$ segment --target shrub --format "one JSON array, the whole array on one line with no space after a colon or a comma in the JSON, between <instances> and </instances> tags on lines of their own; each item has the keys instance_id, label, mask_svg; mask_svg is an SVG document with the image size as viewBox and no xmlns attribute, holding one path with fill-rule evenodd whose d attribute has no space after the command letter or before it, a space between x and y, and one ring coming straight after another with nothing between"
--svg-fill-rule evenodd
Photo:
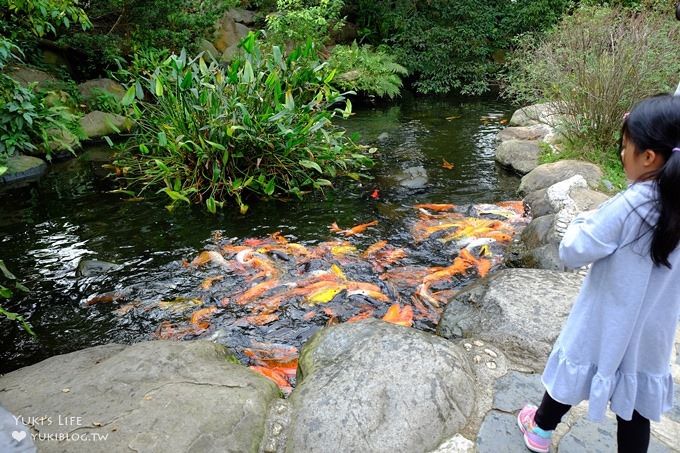
<instances>
[{"instance_id":1,"label":"shrub","mask_svg":"<svg viewBox=\"0 0 680 453\"><path fill-rule=\"evenodd\" d=\"M349 114L351 106L347 100L345 110L331 109L345 99L331 87L332 73L322 79L323 64L319 66L312 41L297 48L285 58L277 46L266 52L252 34L241 43L245 55L225 69L214 63L207 65L201 57L189 61L185 52L170 57L142 84L134 84L128 91L124 104L134 96L143 97L143 84L150 87L155 103L140 103L140 131L134 148L129 148L115 164L130 184L141 183L143 188L158 187L175 202L203 202L211 213L231 199L237 202L243 214L247 209L248 194L267 197L289 194L301 197L306 190L323 188L332 184L329 179L344 174L359 178L361 174L355 171L373 163L353 141L330 122L336 113Z\"/></svg>"},{"instance_id":2,"label":"shrub","mask_svg":"<svg viewBox=\"0 0 680 453\"><path fill-rule=\"evenodd\" d=\"M329 39L330 33L342 26L343 22L340 16L340 12L344 5L344 0L277 0L277 12L267 15L266 19L268 38L274 43L282 45L288 42L297 43L304 43L308 38L317 43L322 43Z\"/></svg>"},{"instance_id":3,"label":"shrub","mask_svg":"<svg viewBox=\"0 0 680 453\"><path fill-rule=\"evenodd\" d=\"M344 90L349 91L361 92L362 94L393 98L399 95L403 83L401 77L407 75L407 69L395 62L395 58L382 49L375 50L369 45L358 46L355 41L351 46L335 45L328 60L328 71L335 70L337 75L334 79L334 84Z\"/></svg>"},{"instance_id":4,"label":"shrub","mask_svg":"<svg viewBox=\"0 0 680 453\"><path fill-rule=\"evenodd\" d=\"M505 95L523 104L546 100L556 101L562 120L559 126L564 136L573 144L585 146L582 154L591 160L606 159L617 143L623 114L641 99L657 93L671 91L680 73L680 60L676 57L680 44L680 33L667 12L664 17L654 12L613 9L606 7L582 7L571 16L566 18L550 33L542 37L526 36L518 51L511 60Z\"/></svg>"},{"instance_id":5,"label":"shrub","mask_svg":"<svg viewBox=\"0 0 680 453\"><path fill-rule=\"evenodd\" d=\"M493 59L496 51L507 49L510 38L518 33L548 28L558 20L568 5L568 0L542 0L507 2L483 2L472 0L415 2L403 0L388 1L356 0L347 2L350 10L356 9L355 15L359 31L364 40L375 45L384 44L389 45L397 58L397 62L407 68L411 76L410 83L419 93L447 93L480 94L488 90L501 65Z\"/></svg>"},{"instance_id":6,"label":"shrub","mask_svg":"<svg viewBox=\"0 0 680 453\"><path fill-rule=\"evenodd\" d=\"M64 148L73 152L72 145L59 138L66 134L79 131L78 117L70 113L66 107L55 105L51 105L45 102L45 92L35 92L35 84L25 87L7 74L0 72L0 160L0 164L9 157L20 153L45 154L46 159L51 160L51 143L57 142ZM0 38L0 71L13 59L18 60L17 54L21 52L12 42Z\"/></svg>"}]
</instances>

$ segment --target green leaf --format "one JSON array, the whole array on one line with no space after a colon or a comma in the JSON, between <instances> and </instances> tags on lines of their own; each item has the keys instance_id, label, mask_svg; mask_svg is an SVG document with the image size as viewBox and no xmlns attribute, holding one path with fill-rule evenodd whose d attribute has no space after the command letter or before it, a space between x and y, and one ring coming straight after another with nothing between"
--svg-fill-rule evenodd
<instances>
[{"instance_id":1,"label":"green leaf","mask_svg":"<svg viewBox=\"0 0 680 453\"><path fill-rule=\"evenodd\" d=\"M190 87L193 79L193 74L191 70L190 69L184 77L180 85L181 90L182 89L186 89Z\"/></svg>"},{"instance_id":2,"label":"green leaf","mask_svg":"<svg viewBox=\"0 0 680 453\"><path fill-rule=\"evenodd\" d=\"M160 192L164 192L165 193L174 201L183 201L187 203L188 204L190 204L190 201L186 196L179 192L170 189L166 187L166 188L161 189Z\"/></svg>"},{"instance_id":3,"label":"green leaf","mask_svg":"<svg viewBox=\"0 0 680 453\"><path fill-rule=\"evenodd\" d=\"M247 84L251 82L255 79L252 65L250 61L246 60L242 75L242 83Z\"/></svg>"},{"instance_id":4,"label":"green leaf","mask_svg":"<svg viewBox=\"0 0 680 453\"><path fill-rule=\"evenodd\" d=\"M267 184L264 189L264 193L268 196L270 196L274 193L275 187L276 178L272 178Z\"/></svg>"},{"instance_id":5,"label":"green leaf","mask_svg":"<svg viewBox=\"0 0 680 453\"><path fill-rule=\"evenodd\" d=\"M0 271L5 277L6 278L10 280L16 280L16 278L7 268L3 260L0 260Z\"/></svg>"},{"instance_id":6,"label":"green leaf","mask_svg":"<svg viewBox=\"0 0 680 453\"><path fill-rule=\"evenodd\" d=\"M168 171L169 173L169 168L167 167L165 163L158 159L154 159L155 162L158 167L163 171L167 173Z\"/></svg>"},{"instance_id":7,"label":"green leaf","mask_svg":"<svg viewBox=\"0 0 680 453\"><path fill-rule=\"evenodd\" d=\"M208 210L211 214L215 214L217 210L216 208L216 204L215 200L211 195L206 201L206 206Z\"/></svg>"},{"instance_id":8,"label":"green leaf","mask_svg":"<svg viewBox=\"0 0 680 453\"><path fill-rule=\"evenodd\" d=\"M167 137L165 132L162 131L158 133L158 142L159 146L164 147L166 147L168 143Z\"/></svg>"},{"instance_id":9,"label":"green leaf","mask_svg":"<svg viewBox=\"0 0 680 453\"><path fill-rule=\"evenodd\" d=\"M285 105L288 110L292 110L295 108L295 104L291 90L289 89L290 90L286 91L285 98Z\"/></svg>"},{"instance_id":10,"label":"green leaf","mask_svg":"<svg viewBox=\"0 0 680 453\"><path fill-rule=\"evenodd\" d=\"M129 87L121 101L121 105L123 106L127 106L131 104L134 100L136 95L136 85L133 85Z\"/></svg>"},{"instance_id":11,"label":"green leaf","mask_svg":"<svg viewBox=\"0 0 680 453\"><path fill-rule=\"evenodd\" d=\"M311 127L309 129L309 133L314 132L319 129L321 128L329 122L328 118L324 117L318 121Z\"/></svg>"},{"instance_id":12,"label":"green leaf","mask_svg":"<svg viewBox=\"0 0 680 453\"><path fill-rule=\"evenodd\" d=\"M160 79L161 78L156 78L155 81L155 92L156 96L161 97L163 96L164 91L162 83Z\"/></svg>"},{"instance_id":13,"label":"green leaf","mask_svg":"<svg viewBox=\"0 0 680 453\"><path fill-rule=\"evenodd\" d=\"M314 169L320 173L324 173L323 172L320 166L315 162L309 160L301 159L303 160L299 160L299 164L306 168Z\"/></svg>"},{"instance_id":14,"label":"green leaf","mask_svg":"<svg viewBox=\"0 0 680 453\"><path fill-rule=\"evenodd\" d=\"M332 182L326 179L320 179L322 178L315 180L316 185L321 186L327 186L331 187L332 186Z\"/></svg>"}]
</instances>

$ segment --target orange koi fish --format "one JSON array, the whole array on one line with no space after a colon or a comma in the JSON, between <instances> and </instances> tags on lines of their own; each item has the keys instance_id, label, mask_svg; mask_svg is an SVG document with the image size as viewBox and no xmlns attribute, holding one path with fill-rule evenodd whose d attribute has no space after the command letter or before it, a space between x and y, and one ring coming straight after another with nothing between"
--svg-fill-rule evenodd
<instances>
[{"instance_id":1,"label":"orange koi fish","mask_svg":"<svg viewBox=\"0 0 680 453\"><path fill-rule=\"evenodd\" d=\"M248 303L257 298L258 298L268 291L281 285L278 279L274 279L272 280L266 280L260 283L254 285L242 293L240 297L233 302L240 305Z\"/></svg>"},{"instance_id":2,"label":"orange koi fish","mask_svg":"<svg viewBox=\"0 0 680 453\"><path fill-rule=\"evenodd\" d=\"M275 321L279 319L279 316L274 314L260 314L258 315L250 315L243 318L242 319L244 322L250 325L255 325L260 326L268 324Z\"/></svg>"},{"instance_id":3,"label":"orange koi fish","mask_svg":"<svg viewBox=\"0 0 680 453\"><path fill-rule=\"evenodd\" d=\"M92 297L88 300L85 305L89 306L98 303L108 303L125 297L125 294L118 292L112 292Z\"/></svg>"},{"instance_id":4,"label":"orange koi fish","mask_svg":"<svg viewBox=\"0 0 680 453\"><path fill-rule=\"evenodd\" d=\"M209 290L212 286L213 282L221 280L224 278L224 275L218 275L218 276L206 278L200 285L201 289L205 290Z\"/></svg>"},{"instance_id":5,"label":"orange koi fish","mask_svg":"<svg viewBox=\"0 0 680 453\"><path fill-rule=\"evenodd\" d=\"M360 312L346 320L346 322L355 322L361 320L366 319L372 316L374 312L374 308L369 306L365 306Z\"/></svg>"},{"instance_id":6,"label":"orange koi fish","mask_svg":"<svg viewBox=\"0 0 680 453\"><path fill-rule=\"evenodd\" d=\"M274 382L284 393L289 393L292 391L292 387L283 375L278 371L268 368L260 366L252 365L247 367L248 368L268 378Z\"/></svg>"},{"instance_id":7,"label":"orange koi fish","mask_svg":"<svg viewBox=\"0 0 680 453\"><path fill-rule=\"evenodd\" d=\"M448 204L433 203L429 204L417 204L412 207L417 210L421 209L425 209L437 212L445 211L449 211L455 208L455 204Z\"/></svg>"},{"instance_id":8,"label":"orange koi fish","mask_svg":"<svg viewBox=\"0 0 680 453\"><path fill-rule=\"evenodd\" d=\"M388 243L386 240L381 240L377 242L368 247L362 254L362 258L367 258L373 255L379 250L385 247Z\"/></svg>"},{"instance_id":9,"label":"orange koi fish","mask_svg":"<svg viewBox=\"0 0 680 453\"><path fill-rule=\"evenodd\" d=\"M455 166L444 159L442 157L442 168L447 169L453 169L454 167Z\"/></svg>"},{"instance_id":10,"label":"orange koi fish","mask_svg":"<svg viewBox=\"0 0 680 453\"><path fill-rule=\"evenodd\" d=\"M523 200L519 200L517 201L505 201L497 203L498 206L512 210L520 216L525 216L525 206Z\"/></svg>"},{"instance_id":11,"label":"orange koi fish","mask_svg":"<svg viewBox=\"0 0 680 453\"><path fill-rule=\"evenodd\" d=\"M413 311L411 306L407 305L401 308L400 304L396 303L391 305L384 316L382 318L384 321L404 326L411 327L413 318Z\"/></svg>"},{"instance_id":12,"label":"orange koi fish","mask_svg":"<svg viewBox=\"0 0 680 453\"><path fill-rule=\"evenodd\" d=\"M217 306L205 307L207 308L200 309L193 313L190 319L191 323L195 325L199 324L206 318L210 316L213 312L217 311Z\"/></svg>"},{"instance_id":13,"label":"orange koi fish","mask_svg":"<svg viewBox=\"0 0 680 453\"><path fill-rule=\"evenodd\" d=\"M206 250L202 252L188 264L185 263L185 266L200 266L204 265L209 262L226 267L230 266L229 264L220 253L215 251L210 250Z\"/></svg>"},{"instance_id":14,"label":"orange koi fish","mask_svg":"<svg viewBox=\"0 0 680 453\"><path fill-rule=\"evenodd\" d=\"M375 199L379 197L379 192L377 188L376 188L371 195L371 198Z\"/></svg>"},{"instance_id":15,"label":"orange koi fish","mask_svg":"<svg viewBox=\"0 0 680 453\"><path fill-rule=\"evenodd\" d=\"M373 226L378 224L378 219L370 222L354 226L348 229L344 230L339 227L335 221L331 226L331 232L342 233L346 236L350 236L359 234L366 230L368 227Z\"/></svg>"}]
</instances>

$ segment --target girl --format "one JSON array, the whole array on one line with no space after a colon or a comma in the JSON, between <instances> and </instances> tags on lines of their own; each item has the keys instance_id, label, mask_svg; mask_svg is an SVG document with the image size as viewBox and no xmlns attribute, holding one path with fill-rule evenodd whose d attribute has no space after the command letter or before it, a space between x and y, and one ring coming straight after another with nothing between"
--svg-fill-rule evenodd
<instances>
[{"instance_id":1,"label":"girl","mask_svg":"<svg viewBox=\"0 0 680 453\"><path fill-rule=\"evenodd\" d=\"M537 452L549 452L551 433L570 407L584 400L589 400L589 419L596 421L604 421L607 404L616 415L618 452L647 452L650 435L649 419L659 421L661 414L672 408L673 381L669 366L680 309L680 250L675 250L680 240L680 96L660 95L641 101L624 119L621 144L621 159L628 180L632 182L627 189L601 205L598 210L585 213L573 220L565 233L559 248L560 258L566 266L576 268L592 263L569 317L548 359L542 378L546 391L540 406L526 405L517 416L528 449Z\"/></svg>"}]
</instances>

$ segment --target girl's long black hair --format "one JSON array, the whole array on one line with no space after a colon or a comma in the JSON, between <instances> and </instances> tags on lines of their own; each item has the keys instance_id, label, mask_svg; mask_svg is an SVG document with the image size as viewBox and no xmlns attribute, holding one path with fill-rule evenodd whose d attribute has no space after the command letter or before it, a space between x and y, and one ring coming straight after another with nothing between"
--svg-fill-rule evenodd
<instances>
[{"instance_id":1,"label":"girl's long black hair","mask_svg":"<svg viewBox=\"0 0 680 453\"><path fill-rule=\"evenodd\" d=\"M664 94L649 98L636 105L624 121L621 137L625 134L628 140L635 144L635 153L641 153L648 149L664 157L665 163L654 175L657 188L657 203L660 215L657 224L652 227L653 234L651 242L651 258L655 264L671 267L668 257L680 241L680 97Z\"/></svg>"}]
</instances>

